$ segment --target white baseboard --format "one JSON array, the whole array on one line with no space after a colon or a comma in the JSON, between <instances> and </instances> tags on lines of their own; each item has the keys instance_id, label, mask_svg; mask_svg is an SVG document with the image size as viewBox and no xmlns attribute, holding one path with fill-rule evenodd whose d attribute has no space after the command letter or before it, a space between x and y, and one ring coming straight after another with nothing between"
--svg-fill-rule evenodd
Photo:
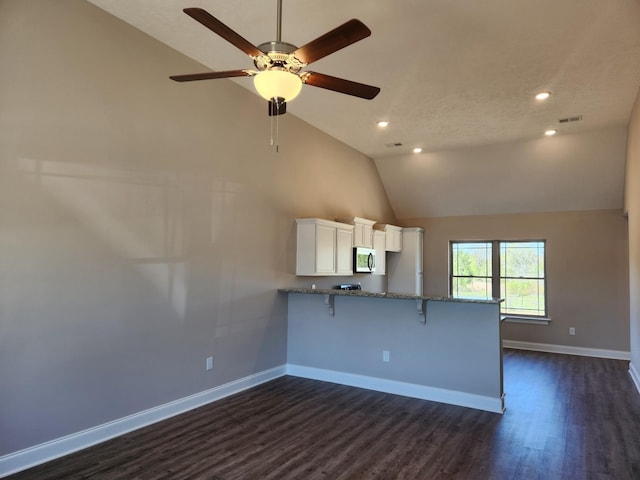
<instances>
[{"instance_id":1,"label":"white baseboard","mask_svg":"<svg viewBox=\"0 0 640 480\"><path fill-rule=\"evenodd\" d=\"M562 345L548 344L529 342L525 342L510 340L503 340L502 344L504 348L538 351L552 353L557 353L574 355L621 360L630 360L630 352L626 351L622 351L590 348L577 347Z\"/></svg>"},{"instance_id":2,"label":"white baseboard","mask_svg":"<svg viewBox=\"0 0 640 480\"><path fill-rule=\"evenodd\" d=\"M629 372L637 390L639 394L640 392L640 374L633 363L630 363L629 368Z\"/></svg>"},{"instance_id":3,"label":"white baseboard","mask_svg":"<svg viewBox=\"0 0 640 480\"><path fill-rule=\"evenodd\" d=\"M196 394L186 397L140 412L79 432L19 451L0 457L0 478L83 449L135 430L199 407L282 376L286 375L286 365L277 367L254 374Z\"/></svg>"},{"instance_id":4,"label":"white baseboard","mask_svg":"<svg viewBox=\"0 0 640 480\"><path fill-rule=\"evenodd\" d=\"M498 413L504 413L504 399L420 385L385 379L316 368L297 365L287 364L287 374L289 375L318 380L356 387L399 395L444 403L473 408Z\"/></svg>"}]
</instances>

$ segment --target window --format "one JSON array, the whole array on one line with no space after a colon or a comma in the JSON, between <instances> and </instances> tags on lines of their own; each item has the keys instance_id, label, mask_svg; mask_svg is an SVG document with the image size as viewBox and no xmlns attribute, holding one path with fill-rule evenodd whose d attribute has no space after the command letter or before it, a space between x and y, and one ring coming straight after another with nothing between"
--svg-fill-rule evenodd
<instances>
[{"instance_id":1,"label":"window","mask_svg":"<svg viewBox=\"0 0 640 480\"><path fill-rule=\"evenodd\" d=\"M478 243L456 242L452 242L451 245L452 252L451 257L451 295L456 297L473 298L482 298L493 297L492 288L492 244L489 242Z\"/></svg>"},{"instance_id":2,"label":"window","mask_svg":"<svg viewBox=\"0 0 640 480\"><path fill-rule=\"evenodd\" d=\"M547 317L546 298L545 254L545 241L501 241L497 240L484 242L458 241L450 243L450 292L453 297L474 298L501 297L505 300L501 305L501 313L521 317Z\"/></svg>"}]
</instances>

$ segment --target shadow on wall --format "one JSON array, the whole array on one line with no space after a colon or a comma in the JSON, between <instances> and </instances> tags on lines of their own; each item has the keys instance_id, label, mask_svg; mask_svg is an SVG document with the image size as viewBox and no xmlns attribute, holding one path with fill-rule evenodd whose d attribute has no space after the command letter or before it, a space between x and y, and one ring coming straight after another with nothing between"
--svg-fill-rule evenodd
<instances>
[{"instance_id":1,"label":"shadow on wall","mask_svg":"<svg viewBox=\"0 0 640 480\"><path fill-rule=\"evenodd\" d=\"M20 171L46 196L46 204L50 201L73 218L75 225L108 247L113 256L126 261L159 294L169 302L178 317L184 318L186 309L188 270L193 274L214 268L224 280L217 288L217 293L230 301L235 279L251 271L256 280L248 284L259 284L261 266L273 270L261 249L263 237L258 234L261 227L255 220L272 217L266 208L260 209L260 200L247 198L253 196L243 185L226 181L214 181L188 173L129 170L103 166L90 166L57 161L22 159L18 162ZM249 211L261 210L255 215L248 215Z\"/></svg>"}]
</instances>

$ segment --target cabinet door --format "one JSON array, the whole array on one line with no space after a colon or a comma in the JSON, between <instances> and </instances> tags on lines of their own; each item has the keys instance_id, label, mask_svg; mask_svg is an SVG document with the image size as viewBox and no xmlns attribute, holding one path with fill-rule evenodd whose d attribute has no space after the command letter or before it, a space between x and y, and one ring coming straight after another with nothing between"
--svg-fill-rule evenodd
<instances>
[{"instance_id":1,"label":"cabinet door","mask_svg":"<svg viewBox=\"0 0 640 480\"><path fill-rule=\"evenodd\" d=\"M386 251L399 252L402 250L402 230L393 228L386 231L387 238L386 239Z\"/></svg>"},{"instance_id":2,"label":"cabinet door","mask_svg":"<svg viewBox=\"0 0 640 480\"><path fill-rule=\"evenodd\" d=\"M357 223L354 224L353 239L353 243L352 243L354 247L364 247L364 225Z\"/></svg>"},{"instance_id":3,"label":"cabinet door","mask_svg":"<svg viewBox=\"0 0 640 480\"><path fill-rule=\"evenodd\" d=\"M371 225L365 225L367 224L361 226L363 227L362 238L363 246L370 248L373 248L373 230Z\"/></svg>"},{"instance_id":4,"label":"cabinet door","mask_svg":"<svg viewBox=\"0 0 640 480\"><path fill-rule=\"evenodd\" d=\"M373 232L372 226L367 224L355 222L354 226L353 247L363 247L372 248L373 246L372 240Z\"/></svg>"},{"instance_id":5,"label":"cabinet door","mask_svg":"<svg viewBox=\"0 0 640 480\"><path fill-rule=\"evenodd\" d=\"M363 247L372 248L373 245L372 240L372 232L373 226L376 222L375 221L358 217L343 217L335 219L337 222L345 224L353 225L353 247Z\"/></svg>"},{"instance_id":6,"label":"cabinet door","mask_svg":"<svg viewBox=\"0 0 640 480\"><path fill-rule=\"evenodd\" d=\"M353 275L353 231L351 230L342 229L338 228L336 234L336 274L341 275Z\"/></svg>"},{"instance_id":7,"label":"cabinet door","mask_svg":"<svg viewBox=\"0 0 640 480\"><path fill-rule=\"evenodd\" d=\"M373 231L373 247L376 253L376 265L374 275L386 275L386 233L382 231Z\"/></svg>"},{"instance_id":8,"label":"cabinet door","mask_svg":"<svg viewBox=\"0 0 640 480\"><path fill-rule=\"evenodd\" d=\"M397 230L393 233L394 243L394 250L398 252L402 250L402 243L403 235L401 230Z\"/></svg>"},{"instance_id":9,"label":"cabinet door","mask_svg":"<svg viewBox=\"0 0 640 480\"><path fill-rule=\"evenodd\" d=\"M316 266L316 274L325 274L330 275L335 273L336 269L336 228L320 224L316 224Z\"/></svg>"}]
</instances>

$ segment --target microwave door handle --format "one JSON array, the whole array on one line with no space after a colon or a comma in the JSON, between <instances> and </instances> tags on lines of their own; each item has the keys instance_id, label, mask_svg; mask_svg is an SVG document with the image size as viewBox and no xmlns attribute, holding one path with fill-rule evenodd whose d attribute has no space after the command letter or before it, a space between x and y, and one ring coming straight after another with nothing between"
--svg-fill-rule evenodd
<instances>
[{"instance_id":1,"label":"microwave door handle","mask_svg":"<svg viewBox=\"0 0 640 480\"><path fill-rule=\"evenodd\" d=\"M373 270L373 254L371 253L369 253L367 263L367 265L370 271Z\"/></svg>"}]
</instances>

